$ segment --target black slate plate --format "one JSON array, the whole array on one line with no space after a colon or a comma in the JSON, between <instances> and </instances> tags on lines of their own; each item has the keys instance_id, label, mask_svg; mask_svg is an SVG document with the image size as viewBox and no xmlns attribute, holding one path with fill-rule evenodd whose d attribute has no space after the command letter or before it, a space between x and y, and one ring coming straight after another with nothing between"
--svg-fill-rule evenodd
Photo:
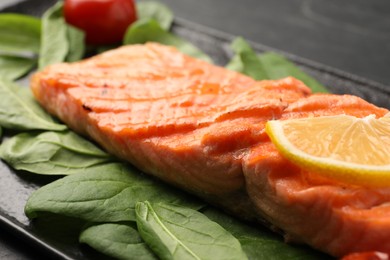
<instances>
[{"instance_id":1,"label":"black slate plate","mask_svg":"<svg viewBox=\"0 0 390 260\"><path fill-rule=\"evenodd\" d=\"M59 259L98 259L104 257L76 242L77 236L70 229L58 227L54 230L46 228L57 225L47 225L38 221L30 222L24 214L23 209L27 199L32 192L43 185L54 180L52 177L40 176L22 172L15 172L6 165L0 161L0 226L18 237L28 244L41 251L48 257ZM375 82L371 81L286 53L282 53L308 73L328 87L331 92L339 94L349 93L359 96L379 106L390 108L390 88ZM208 28L180 19L176 19L173 28L174 33L189 40L212 57L217 64L225 65L231 56L228 47L234 36ZM57 1L53 0L43 0L37 1L29 0L1 10L1 12L12 12L29 14L39 16L50 6ZM259 52L272 50L277 51L269 47L256 43L250 43Z\"/></svg>"}]
</instances>

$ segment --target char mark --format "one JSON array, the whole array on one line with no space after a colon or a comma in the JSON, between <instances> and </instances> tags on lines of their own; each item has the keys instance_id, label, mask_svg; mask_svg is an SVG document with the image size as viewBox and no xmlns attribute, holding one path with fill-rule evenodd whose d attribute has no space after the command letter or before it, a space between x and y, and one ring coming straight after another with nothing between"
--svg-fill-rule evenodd
<instances>
[{"instance_id":1,"label":"char mark","mask_svg":"<svg viewBox=\"0 0 390 260\"><path fill-rule=\"evenodd\" d=\"M82 106L84 110L89 111L87 112L92 112L93 111L91 107L87 106L88 105L84 104Z\"/></svg>"}]
</instances>

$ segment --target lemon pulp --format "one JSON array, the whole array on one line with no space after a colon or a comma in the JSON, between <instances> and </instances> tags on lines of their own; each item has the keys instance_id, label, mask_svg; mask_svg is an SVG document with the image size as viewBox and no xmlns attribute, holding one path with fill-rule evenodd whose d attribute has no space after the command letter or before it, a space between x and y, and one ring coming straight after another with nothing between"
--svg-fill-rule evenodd
<instances>
[{"instance_id":1,"label":"lemon pulp","mask_svg":"<svg viewBox=\"0 0 390 260\"><path fill-rule=\"evenodd\" d=\"M345 115L316 117L308 118L285 120L275 120L267 122L266 127L266 131L272 141L283 156L299 166L337 180L354 184L369 186L390 186L390 115L388 114L381 118L377 118L373 115L361 118Z\"/></svg>"}]
</instances>

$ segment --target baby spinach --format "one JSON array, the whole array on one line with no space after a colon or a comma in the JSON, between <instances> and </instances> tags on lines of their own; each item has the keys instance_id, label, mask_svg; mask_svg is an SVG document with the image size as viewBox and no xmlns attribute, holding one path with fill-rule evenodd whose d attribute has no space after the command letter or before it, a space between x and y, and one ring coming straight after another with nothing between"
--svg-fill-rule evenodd
<instances>
[{"instance_id":1,"label":"baby spinach","mask_svg":"<svg viewBox=\"0 0 390 260\"><path fill-rule=\"evenodd\" d=\"M128 29L125 35L124 40L124 44L142 44L148 42L156 42L167 45L173 46L182 52L193 57L201 59L211 63L212 61L210 57L209 57L193 45L190 43L178 37L163 29L156 20L152 19L144 19L136 22L131 25Z\"/></svg>"},{"instance_id":2,"label":"baby spinach","mask_svg":"<svg viewBox=\"0 0 390 260\"><path fill-rule=\"evenodd\" d=\"M0 55L0 78L6 79L9 80L14 80L18 79L28 73L36 64L36 60L33 58L20 57L16 56L4 55Z\"/></svg>"},{"instance_id":3,"label":"baby spinach","mask_svg":"<svg viewBox=\"0 0 390 260\"><path fill-rule=\"evenodd\" d=\"M68 53L69 49L69 45L67 37L67 26L62 14L62 9L63 5L62 2L58 2L44 13L42 17L42 32L40 53L39 60L39 70L51 64L58 63L64 61Z\"/></svg>"},{"instance_id":4,"label":"baby spinach","mask_svg":"<svg viewBox=\"0 0 390 260\"><path fill-rule=\"evenodd\" d=\"M105 223L89 227L80 234L79 241L87 244L96 250L117 259L130 260L153 260L158 259L143 241L136 229L135 229L129 225L117 223Z\"/></svg>"},{"instance_id":5,"label":"baby spinach","mask_svg":"<svg viewBox=\"0 0 390 260\"><path fill-rule=\"evenodd\" d=\"M279 54L272 52L267 52L258 56L259 58L264 65L267 74L269 79L278 79L289 76L292 76L300 80L306 84L315 93L321 92L325 93L329 91L315 79L304 72L298 67L283 56Z\"/></svg>"},{"instance_id":6,"label":"baby spinach","mask_svg":"<svg viewBox=\"0 0 390 260\"><path fill-rule=\"evenodd\" d=\"M257 80L272 79L279 79L284 77L291 76L301 80L302 81L315 92L328 92L326 88L320 83L297 67L297 66L289 61L281 55L272 52L268 52L258 55L245 40L239 37L232 42L231 47L235 54L231 60L226 66L229 69L243 73Z\"/></svg>"},{"instance_id":7,"label":"baby spinach","mask_svg":"<svg viewBox=\"0 0 390 260\"><path fill-rule=\"evenodd\" d=\"M52 175L69 175L84 169L92 167L112 160L112 157L101 150L91 143L73 133L74 132L66 132L22 133L5 141L0 147L0 157L15 169L28 171L34 173Z\"/></svg>"},{"instance_id":8,"label":"baby spinach","mask_svg":"<svg viewBox=\"0 0 390 260\"><path fill-rule=\"evenodd\" d=\"M242 247L249 259L268 259L272 260L285 259L298 259L302 260L319 259L329 259L331 258L319 252L304 246L290 245L284 242L281 236L269 230L262 226L258 226L255 228L251 225L242 222L222 212L211 207L209 207L202 212L209 218L217 223L227 230L240 241Z\"/></svg>"},{"instance_id":9,"label":"baby spinach","mask_svg":"<svg viewBox=\"0 0 390 260\"><path fill-rule=\"evenodd\" d=\"M144 1L142 2L138 2L136 6L137 10L138 19L140 20L147 19L153 19L157 21L161 27L163 29L167 31L171 28L171 25L173 21L174 17L172 12L168 7L163 4L159 2L153 1Z\"/></svg>"},{"instance_id":10,"label":"baby spinach","mask_svg":"<svg viewBox=\"0 0 390 260\"><path fill-rule=\"evenodd\" d=\"M63 6L63 2L59 2L44 12L42 19L42 32L40 53L39 60L39 69L42 69L48 65L65 61L76 61L82 58L85 52L84 33L78 29L67 24L62 14Z\"/></svg>"},{"instance_id":11,"label":"baby spinach","mask_svg":"<svg viewBox=\"0 0 390 260\"><path fill-rule=\"evenodd\" d=\"M80 60L84 57L85 51L85 36L84 32L73 26L69 25L67 25L67 37L69 44L69 50L66 57L66 61L68 62L72 62Z\"/></svg>"},{"instance_id":12,"label":"baby spinach","mask_svg":"<svg viewBox=\"0 0 390 260\"><path fill-rule=\"evenodd\" d=\"M36 55L39 55L38 66L41 69L46 66L55 63L66 61L76 61L81 59L84 55L85 50L84 37L84 33L76 28L66 24L62 14L63 2L58 2L44 13L41 20L31 16L19 14L0 14L0 52L9 54L9 56L0 58L0 68L3 71L0 76L7 75L6 79L16 79L32 69L36 64L36 60L18 57L27 52L31 52ZM10 57L11 53L17 56Z\"/></svg>"},{"instance_id":13,"label":"baby spinach","mask_svg":"<svg viewBox=\"0 0 390 260\"><path fill-rule=\"evenodd\" d=\"M242 250L241 246L237 239L219 225L209 219L201 213L192 209L166 204L152 204L148 202L138 202L136 208L137 226L142 238L161 259L248 259Z\"/></svg>"},{"instance_id":14,"label":"baby spinach","mask_svg":"<svg viewBox=\"0 0 390 260\"><path fill-rule=\"evenodd\" d=\"M164 202L187 206L192 208L199 209L203 204L179 191L171 188L143 175L138 171L125 164L119 163L108 163L97 166L81 169L78 174L71 175L51 183L39 189L32 194L28 200L25 209L26 215L31 218L38 217L40 213L49 212L94 222L104 222L135 221L135 205L137 202L147 200L155 202Z\"/></svg>"},{"instance_id":15,"label":"baby spinach","mask_svg":"<svg viewBox=\"0 0 390 260\"><path fill-rule=\"evenodd\" d=\"M0 126L16 130L30 130L34 129L51 130L57 131L66 129L66 126L54 122L54 121L38 104L33 97L29 89L21 87L9 81L0 78L0 96L2 97L2 101L0 104Z\"/></svg>"},{"instance_id":16,"label":"baby spinach","mask_svg":"<svg viewBox=\"0 0 390 260\"><path fill-rule=\"evenodd\" d=\"M232 59L226 66L226 68L236 71L241 72L257 80L268 79L268 75L266 73L264 66L257 56L257 54L243 38L237 38L232 42L231 47L235 54Z\"/></svg>"},{"instance_id":17,"label":"baby spinach","mask_svg":"<svg viewBox=\"0 0 390 260\"><path fill-rule=\"evenodd\" d=\"M64 131L62 132L47 132L40 134L35 138L37 141L51 143L63 147L63 148L77 153L78 154L87 155L96 157L109 158L113 159L111 156L89 141L71 131Z\"/></svg>"},{"instance_id":18,"label":"baby spinach","mask_svg":"<svg viewBox=\"0 0 390 260\"><path fill-rule=\"evenodd\" d=\"M6 13L4 14L0 14L0 52L31 52L38 55L40 48L41 26L41 21L37 18L31 16L19 14Z\"/></svg>"}]
</instances>

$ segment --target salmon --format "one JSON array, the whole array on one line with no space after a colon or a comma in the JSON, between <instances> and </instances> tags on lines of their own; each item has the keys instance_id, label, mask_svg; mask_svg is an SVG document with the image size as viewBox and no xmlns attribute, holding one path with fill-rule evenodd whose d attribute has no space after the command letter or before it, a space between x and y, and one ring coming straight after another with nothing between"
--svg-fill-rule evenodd
<instances>
[{"instance_id":1,"label":"salmon","mask_svg":"<svg viewBox=\"0 0 390 260\"><path fill-rule=\"evenodd\" d=\"M231 212L240 218L269 223L283 231L287 240L305 243L329 254L340 257L354 252L367 251L390 252L390 188L375 189L350 185L319 177L313 172L302 169L283 158L271 142L264 129L267 120L343 114L361 117L374 114L379 118L389 112L352 95L311 94L310 89L300 81L291 77L278 80L256 81L244 75L186 56L174 48L152 43L142 45L124 46L79 62L52 65L34 75L31 82L31 88L35 97L47 111L57 117L77 132L93 139L109 152L131 163L141 170L200 197Z\"/></svg>"}]
</instances>

